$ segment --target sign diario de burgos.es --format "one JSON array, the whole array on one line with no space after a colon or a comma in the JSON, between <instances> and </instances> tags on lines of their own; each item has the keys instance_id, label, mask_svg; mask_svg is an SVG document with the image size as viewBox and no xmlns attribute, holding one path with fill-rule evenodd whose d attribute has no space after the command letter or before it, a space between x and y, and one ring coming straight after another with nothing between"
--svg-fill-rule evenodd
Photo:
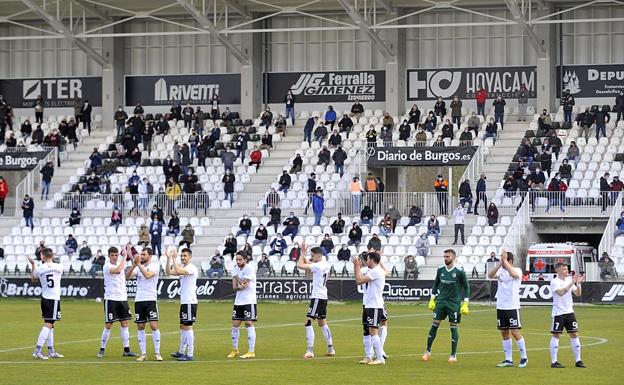
<instances>
[{"instance_id":1,"label":"sign diario de burgos.es","mask_svg":"<svg viewBox=\"0 0 624 385\"><path fill-rule=\"evenodd\" d=\"M478 147L472 146L460 146L456 147L369 147L367 151L367 161L368 167L391 167L414 166L435 166L468 165L475 154Z\"/></svg>"},{"instance_id":2,"label":"sign diario de burgos.es","mask_svg":"<svg viewBox=\"0 0 624 385\"><path fill-rule=\"evenodd\" d=\"M296 103L346 102L365 101L373 102L385 100L385 71L334 71L333 72L277 73L269 73L265 74L266 103L282 103L287 92L290 88L296 99Z\"/></svg>"}]
</instances>

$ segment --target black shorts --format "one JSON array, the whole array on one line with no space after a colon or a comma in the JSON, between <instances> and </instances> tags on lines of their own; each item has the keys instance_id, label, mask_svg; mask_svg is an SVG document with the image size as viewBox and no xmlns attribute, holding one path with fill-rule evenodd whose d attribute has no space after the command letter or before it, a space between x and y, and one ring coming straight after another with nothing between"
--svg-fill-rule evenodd
<instances>
[{"instance_id":1,"label":"black shorts","mask_svg":"<svg viewBox=\"0 0 624 385\"><path fill-rule=\"evenodd\" d=\"M553 317L553 322L551 330L552 333L562 333L564 329L569 333L578 332L578 323L575 317L575 313L567 313L569 314L564 314Z\"/></svg>"},{"instance_id":2,"label":"black shorts","mask_svg":"<svg viewBox=\"0 0 624 385\"><path fill-rule=\"evenodd\" d=\"M497 326L499 330L516 329L521 329L520 314L519 309L505 310L497 309Z\"/></svg>"},{"instance_id":3,"label":"black shorts","mask_svg":"<svg viewBox=\"0 0 624 385\"><path fill-rule=\"evenodd\" d=\"M129 307L128 302L126 301L104 300L105 318L105 323L111 323L119 321L123 321L128 320L132 318Z\"/></svg>"},{"instance_id":4,"label":"black shorts","mask_svg":"<svg viewBox=\"0 0 624 385\"><path fill-rule=\"evenodd\" d=\"M60 300L56 300L41 298L41 308L42 316L41 316L44 321L53 323L55 321L61 320L61 309Z\"/></svg>"},{"instance_id":5,"label":"black shorts","mask_svg":"<svg viewBox=\"0 0 624 385\"><path fill-rule=\"evenodd\" d=\"M248 304L246 305L234 305L232 315L232 320L249 321L257 321L257 304Z\"/></svg>"},{"instance_id":6,"label":"black shorts","mask_svg":"<svg viewBox=\"0 0 624 385\"><path fill-rule=\"evenodd\" d=\"M327 312L327 300L325 299L312 298L309 307L307 311L306 317L316 319L325 319Z\"/></svg>"},{"instance_id":7,"label":"black shorts","mask_svg":"<svg viewBox=\"0 0 624 385\"><path fill-rule=\"evenodd\" d=\"M141 301L139 302L135 302L135 323L145 323L151 321L158 321L159 316L158 313L157 301Z\"/></svg>"},{"instance_id":8,"label":"black shorts","mask_svg":"<svg viewBox=\"0 0 624 385\"><path fill-rule=\"evenodd\" d=\"M180 323L187 326L191 326L196 320L197 308L197 304L180 304L180 311L179 315L180 319Z\"/></svg>"},{"instance_id":9,"label":"black shorts","mask_svg":"<svg viewBox=\"0 0 624 385\"><path fill-rule=\"evenodd\" d=\"M381 321L387 320L387 314L385 308L365 308L364 310L362 322L364 326L368 327L379 328Z\"/></svg>"}]
</instances>

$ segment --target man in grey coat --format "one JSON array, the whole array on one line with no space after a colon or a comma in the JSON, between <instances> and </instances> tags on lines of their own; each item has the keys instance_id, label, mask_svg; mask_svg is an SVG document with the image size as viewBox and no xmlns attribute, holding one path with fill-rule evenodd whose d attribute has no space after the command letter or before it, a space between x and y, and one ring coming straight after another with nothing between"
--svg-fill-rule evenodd
<instances>
[{"instance_id":1,"label":"man in grey coat","mask_svg":"<svg viewBox=\"0 0 624 385\"><path fill-rule=\"evenodd\" d=\"M518 103L519 109L519 114L518 121L526 121L526 114L527 110L528 98L529 93L524 83L522 83L520 89L517 94Z\"/></svg>"},{"instance_id":2,"label":"man in grey coat","mask_svg":"<svg viewBox=\"0 0 624 385\"><path fill-rule=\"evenodd\" d=\"M229 170L233 172L234 170L234 162L236 161L237 157L229 148L226 148L223 152L221 156L221 159L224 166L225 171Z\"/></svg>"}]
</instances>

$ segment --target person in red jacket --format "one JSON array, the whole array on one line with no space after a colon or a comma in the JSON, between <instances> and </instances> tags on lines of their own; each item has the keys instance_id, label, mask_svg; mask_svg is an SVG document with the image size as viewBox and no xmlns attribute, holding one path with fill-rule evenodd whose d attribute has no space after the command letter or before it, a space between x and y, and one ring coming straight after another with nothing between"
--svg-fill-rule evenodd
<instances>
[{"instance_id":1,"label":"person in red jacket","mask_svg":"<svg viewBox=\"0 0 624 385\"><path fill-rule=\"evenodd\" d=\"M7 198L9 191L7 182L2 178L4 177L0 176L0 215L4 215L4 207L5 199Z\"/></svg>"},{"instance_id":2,"label":"person in red jacket","mask_svg":"<svg viewBox=\"0 0 624 385\"><path fill-rule=\"evenodd\" d=\"M482 116L485 117L485 105L487 97L487 92L482 88L484 87L479 87L478 91L475 93L475 97L477 104L477 114Z\"/></svg>"},{"instance_id":3,"label":"person in red jacket","mask_svg":"<svg viewBox=\"0 0 624 385\"><path fill-rule=\"evenodd\" d=\"M256 165L256 172L259 168L260 163L261 164L262 157L262 153L258 148L257 146L254 146L254 150L251 152L250 157L251 161L249 163L250 167L252 165Z\"/></svg>"}]
</instances>

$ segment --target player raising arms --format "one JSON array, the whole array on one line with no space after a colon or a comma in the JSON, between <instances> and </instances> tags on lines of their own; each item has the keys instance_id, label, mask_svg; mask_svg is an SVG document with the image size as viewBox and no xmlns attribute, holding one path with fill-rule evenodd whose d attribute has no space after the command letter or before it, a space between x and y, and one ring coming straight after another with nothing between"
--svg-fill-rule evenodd
<instances>
[{"instance_id":1,"label":"player raising arms","mask_svg":"<svg viewBox=\"0 0 624 385\"><path fill-rule=\"evenodd\" d=\"M147 361L145 325L149 321L152 332L152 336L156 361L162 361L163 359L160 353L160 334L158 322L157 289L160 267L157 261L151 261L153 253L151 248L147 247L142 250L140 255L134 258L133 264L126 274L126 279L130 279L136 277L137 283L137 287L135 299L135 322L137 325L137 335L141 353L137 361Z\"/></svg>"},{"instance_id":2,"label":"player raising arms","mask_svg":"<svg viewBox=\"0 0 624 385\"><path fill-rule=\"evenodd\" d=\"M523 368L527 366L528 361L526 350L525 341L521 333L520 310L520 302L519 293L522 275L522 269L513 266L514 257L513 254L503 249L501 252L501 262L488 272L488 276L491 280L495 278L499 281L496 296L496 301L498 328L501 332L503 349L505 354L505 360L496 366L500 368L509 367L513 367L511 334L516 341L521 357L518 367Z\"/></svg>"},{"instance_id":3,"label":"player raising arms","mask_svg":"<svg viewBox=\"0 0 624 385\"><path fill-rule=\"evenodd\" d=\"M236 295L232 316L232 327L231 334L233 350L228 354L227 358L234 358L239 356L238 344L240 333L240 326L243 320L247 329L248 341L248 352L239 357L243 359L255 358L255 346L256 340L255 323L257 319L256 275L254 268L247 263L247 257L240 252L236 252L236 263L232 277L232 285Z\"/></svg>"},{"instance_id":4,"label":"player raising arms","mask_svg":"<svg viewBox=\"0 0 624 385\"><path fill-rule=\"evenodd\" d=\"M193 324L196 320L197 308L197 288L196 283L198 271L195 265L191 262L192 256L192 251L187 248L182 249L181 256L181 266L176 262L177 252L174 246L167 251L167 259L166 274L180 276L180 344L179 351L171 354L171 356L179 361L193 361L194 353L194 337Z\"/></svg>"},{"instance_id":5,"label":"player raising arms","mask_svg":"<svg viewBox=\"0 0 624 385\"><path fill-rule=\"evenodd\" d=\"M136 353L130 351L129 319L132 319L127 300L127 294L125 270L125 258L119 256L119 250L115 247L110 247L108 250L109 261L103 266L104 286L104 298L105 326L102 332L100 351L96 354L99 359L104 357L106 345L110 337L111 330L114 322L120 322L120 332L123 349L123 357L137 357Z\"/></svg>"},{"instance_id":6,"label":"player raising arms","mask_svg":"<svg viewBox=\"0 0 624 385\"><path fill-rule=\"evenodd\" d=\"M454 266L456 255L454 249L448 249L444 251L444 258L445 266L441 267L437 270L436 276L432 290L431 298L429 302L429 309L433 311L433 323L429 332L427 340L427 348L422 357L422 361L429 361L431 354L431 348L436 336L440 324L448 315L450 324L451 338L451 354L448 360L449 364L457 362L456 353L459 336L457 327L460 322L461 314L469 314L468 303L470 292L468 282L464 271ZM463 289L465 294L463 304L461 304L461 291Z\"/></svg>"},{"instance_id":7,"label":"player raising arms","mask_svg":"<svg viewBox=\"0 0 624 385\"><path fill-rule=\"evenodd\" d=\"M34 260L30 257L27 258L31 265L31 279L33 283L39 281L42 287L41 308L44 324L39 334L36 346L32 356L37 359L47 360L49 358L63 358L64 356L54 350L54 333L55 321L59 321L61 318L60 298L61 294L61 279L63 268L60 264L53 262L54 255L52 250L48 248L44 248L41 253L41 258L44 263L36 267ZM42 350L42 345L47 342L48 356L43 355Z\"/></svg>"},{"instance_id":8,"label":"player raising arms","mask_svg":"<svg viewBox=\"0 0 624 385\"><path fill-rule=\"evenodd\" d=\"M366 329L367 327L371 343L376 355L376 359L372 360L367 356L362 362L372 365L385 365L382 346L378 331L380 324L385 312L384 308L383 289L385 284L386 272L380 265L380 255L376 252L368 252L366 258L366 265L369 269L365 276L361 273L361 261L357 256L353 258L355 280L358 285L364 285L365 289L364 315L363 324Z\"/></svg>"},{"instance_id":9,"label":"player raising arms","mask_svg":"<svg viewBox=\"0 0 624 385\"><path fill-rule=\"evenodd\" d=\"M553 294L552 323L550 348L551 360L551 368L564 368L564 365L558 362L557 355L558 355L559 339L564 327L569 335L572 348L576 363L575 366L581 368L586 367L581 358L581 346L578 334L578 324L574 313L572 293L579 297L581 296L581 287L584 277L576 274L572 277L568 277L568 267L566 263L555 263L555 270L557 274L550 283L550 289Z\"/></svg>"},{"instance_id":10,"label":"player raising arms","mask_svg":"<svg viewBox=\"0 0 624 385\"><path fill-rule=\"evenodd\" d=\"M310 249L311 255L310 262L305 261L306 246L303 242L302 248L296 268L312 272L312 290L310 304L306 316L305 328L307 343L307 349L304 358L309 359L314 357L314 342L315 338L314 329L312 324L315 319L322 331L328 346L327 356L332 356L336 355L333 345L331 333L326 321L327 305L328 298L326 285L330 269L330 266L324 258L320 247L314 247Z\"/></svg>"}]
</instances>

